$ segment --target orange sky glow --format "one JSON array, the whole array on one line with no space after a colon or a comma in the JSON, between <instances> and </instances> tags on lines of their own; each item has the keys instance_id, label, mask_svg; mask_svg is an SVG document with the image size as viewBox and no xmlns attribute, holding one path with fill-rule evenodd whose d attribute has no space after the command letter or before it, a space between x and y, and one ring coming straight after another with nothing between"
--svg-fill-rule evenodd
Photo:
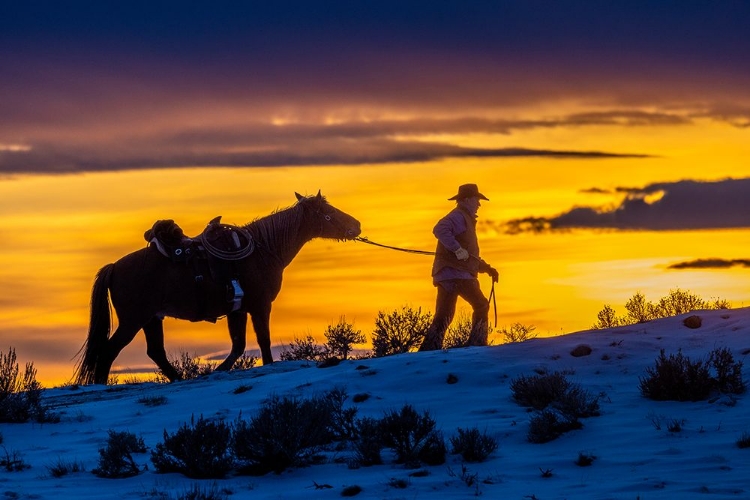
<instances>
[{"instance_id":1,"label":"orange sky glow","mask_svg":"<svg viewBox=\"0 0 750 500\"><path fill-rule=\"evenodd\" d=\"M0 224L5 245L0 249L2 294L0 302L0 328L6 344L14 345L22 359L35 360L41 381L63 384L72 374L72 359L86 336L90 287L96 271L103 265L145 245L142 234L156 219L174 218L188 234L197 234L215 214L238 225L294 203L294 191L312 195L320 188L332 204L360 219L364 235L376 242L409 248L433 250L432 225L453 206L448 200L461 182L476 182L491 200L480 208L480 221L502 221L526 215L552 216L578 204L605 206L618 200L611 195L581 193L589 187L641 186L654 182L691 178L704 180L750 177L750 168L743 161L750 149L735 130L725 125L722 158L708 166L719 130L713 125L696 126L677 135L668 130L637 131L631 140L656 158L563 160L529 159L482 159L368 166L154 170L50 176L13 176L0 183ZM750 269L744 268L717 270L670 270L667 266L685 260L717 257L742 258L750 244L750 230L630 231L576 229L558 233L509 235L488 224L479 226L483 257L501 271L497 287L499 328L518 322L535 326L539 335L554 335L590 328L604 303L619 307L638 290L654 301L675 288L689 289L705 298L726 298L736 307L750 304ZM407 305L433 311L434 292L429 275L432 259L351 242L316 240L308 244L287 270L283 287L272 314L272 337L275 347L310 334L322 341L325 328L343 316L369 336L377 313ZM206 355L225 352L229 346L225 322L193 324L174 320L166 324L167 351ZM593 135L623 152L626 130L605 131L594 127L583 134L560 131L568 139L534 137L528 140L545 148L583 136L581 150ZM118 357L116 367L151 369L141 337ZM491 141L492 137L466 137L465 143ZM482 276L482 288L489 293L489 278ZM249 349L255 349L253 334L249 333ZM648 136L666 137L660 145ZM468 315L465 304L458 312Z\"/></svg>"}]
</instances>

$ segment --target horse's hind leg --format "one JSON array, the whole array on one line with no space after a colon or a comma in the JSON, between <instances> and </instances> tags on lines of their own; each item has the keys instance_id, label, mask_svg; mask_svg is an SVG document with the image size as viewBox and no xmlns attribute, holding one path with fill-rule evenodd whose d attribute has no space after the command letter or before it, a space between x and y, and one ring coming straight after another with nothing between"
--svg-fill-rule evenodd
<instances>
[{"instance_id":1,"label":"horse's hind leg","mask_svg":"<svg viewBox=\"0 0 750 500\"><path fill-rule=\"evenodd\" d=\"M239 357L243 355L245 350L246 342L247 314L243 311L237 311L229 314L227 317L229 332L232 343L231 351L228 356L216 369L222 371L230 370Z\"/></svg>"},{"instance_id":2,"label":"horse's hind leg","mask_svg":"<svg viewBox=\"0 0 750 500\"><path fill-rule=\"evenodd\" d=\"M111 337L107 340L106 345L97 360L95 372L95 383L100 384L106 384L108 380L111 368L114 361L124 347L130 343L141 328L139 325L121 323Z\"/></svg>"},{"instance_id":3,"label":"horse's hind leg","mask_svg":"<svg viewBox=\"0 0 750 500\"><path fill-rule=\"evenodd\" d=\"M270 329L270 325L271 302L261 305L251 312L252 323L256 334L256 338L261 352L263 364L266 365L273 363L273 358L271 348Z\"/></svg>"},{"instance_id":4,"label":"horse's hind leg","mask_svg":"<svg viewBox=\"0 0 750 500\"><path fill-rule=\"evenodd\" d=\"M165 376L171 382L182 378L179 373L169 361L166 354L164 343L163 320L158 317L152 317L143 327L147 345L147 354L156 364Z\"/></svg>"}]
</instances>

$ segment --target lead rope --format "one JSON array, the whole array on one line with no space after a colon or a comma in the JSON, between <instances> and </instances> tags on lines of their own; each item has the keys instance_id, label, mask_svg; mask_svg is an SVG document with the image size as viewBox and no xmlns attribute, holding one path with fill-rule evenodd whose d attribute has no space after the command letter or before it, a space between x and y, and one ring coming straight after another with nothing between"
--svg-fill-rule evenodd
<instances>
[{"instance_id":1,"label":"lead rope","mask_svg":"<svg viewBox=\"0 0 750 500\"><path fill-rule=\"evenodd\" d=\"M389 249L410 253L413 253L423 255L430 255L434 256L435 252L402 248L391 246L385 245L371 241L365 237L355 237L354 239L361 242Z\"/></svg>"},{"instance_id":2,"label":"lead rope","mask_svg":"<svg viewBox=\"0 0 750 500\"><path fill-rule=\"evenodd\" d=\"M495 286L495 282L493 278L492 280L491 290L488 302L492 301L494 312L494 329L498 328L497 327L497 307L496 303Z\"/></svg>"},{"instance_id":3,"label":"lead rope","mask_svg":"<svg viewBox=\"0 0 750 500\"><path fill-rule=\"evenodd\" d=\"M354 240L376 246L393 250L422 255L429 255L434 256L436 252L404 248L386 245L374 242L365 237L355 237ZM491 292L488 301L493 304L494 314L494 328L497 328L497 309L495 291L495 281L492 280ZM473 257L479 259L478 257L471 255Z\"/></svg>"}]
</instances>

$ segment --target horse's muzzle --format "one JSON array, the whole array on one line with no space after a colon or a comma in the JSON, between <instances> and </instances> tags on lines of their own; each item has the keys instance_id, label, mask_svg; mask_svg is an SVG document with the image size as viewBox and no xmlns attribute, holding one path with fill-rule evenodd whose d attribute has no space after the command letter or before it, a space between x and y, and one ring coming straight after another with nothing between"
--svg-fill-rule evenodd
<instances>
[{"instance_id":1,"label":"horse's muzzle","mask_svg":"<svg viewBox=\"0 0 750 500\"><path fill-rule=\"evenodd\" d=\"M346 239L350 240L355 238L361 234L361 227L358 223L357 225L346 230Z\"/></svg>"}]
</instances>

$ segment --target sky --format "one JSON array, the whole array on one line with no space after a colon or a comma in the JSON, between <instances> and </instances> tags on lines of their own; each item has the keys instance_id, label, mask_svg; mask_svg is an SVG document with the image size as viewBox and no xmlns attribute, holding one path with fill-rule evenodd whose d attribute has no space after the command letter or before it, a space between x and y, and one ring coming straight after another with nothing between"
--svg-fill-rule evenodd
<instances>
[{"instance_id":1,"label":"sky","mask_svg":"<svg viewBox=\"0 0 750 500\"><path fill-rule=\"evenodd\" d=\"M314 363L287 361L170 384L146 383L45 389L42 402L61 417L60 423L0 424L4 450L31 467L19 472L0 471L6 496L20 498L118 499L123 498L179 498L198 487L216 493L212 498L296 499L317 500L341 498L345 487L360 486L359 499L438 499L485 498L561 500L570 499L655 500L713 498L748 498L748 448L738 448L737 442L749 434L748 395L725 395L698 402L653 401L640 395L639 382L653 368L662 348L668 357L680 351L694 363L720 347L731 351L734 362L744 360L750 346L750 308L699 312L702 327L692 330L682 325L688 314L633 326L590 331L503 345L411 353L364 360L348 360L330 368L317 368ZM346 391L345 409L355 408L357 418L381 418L410 404L419 415L429 414L449 448L459 429L476 429L496 440L498 447L483 463L463 463L459 455L448 454L445 464L411 469L395 462L391 449L382 450L383 465L355 468L348 467L355 454L349 445L323 452L324 459L314 465L261 476L228 475L226 479L197 481L177 473L157 474L149 452L182 427L201 418L229 423L253 418L270 396L310 399L335 389ZM534 413L514 402L510 387L517 378L546 373L558 372L599 401L600 415L581 419L583 427L542 445L526 440ZM137 476L124 479L102 479L90 472L99 466L99 450L107 447L109 431L128 432L142 438L148 452L132 454L137 466L149 468ZM49 469L74 466L84 469L55 479ZM574 357L569 353L582 344L593 348L589 356ZM580 454L596 457L588 468L575 465ZM470 487L466 480L475 474L478 482ZM679 432L669 431L676 421Z\"/></svg>"},{"instance_id":2,"label":"sky","mask_svg":"<svg viewBox=\"0 0 750 500\"><path fill-rule=\"evenodd\" d=\"M676 287L746 306L750 297L750 196L750 140L749 5L745 2L492 2L190 2L64 2L4 3L0 20L0 218L0 260L0 345L15 346L21 359L35 361L43 381L61 382L72 374L72 360L85 337L90 286L99 267L143 246L142 234L156 219L173 218L190 234L197 234L217 214L238 225L294 203L294 192L326 195L332 204L361 220L363 236L385 244L433 250L432 226L449 210L458 186L473 181L490 200L480 208L479 234L483 257L499 270L499 327L521 321L548 336L588 328L603 304L620 305L639 290L654 301ZM429 259L355 244L313 241L290 266L272 317L272 339L279 344L310 334L320 337L326 326L344 316L368 333L378 312L406 305L434 309ZM225 325L173 324L167 326L167 348L209 355L228 349ZM121 367L150 366L141 339L118 360Z\"/></svg>"}]
</instances>

